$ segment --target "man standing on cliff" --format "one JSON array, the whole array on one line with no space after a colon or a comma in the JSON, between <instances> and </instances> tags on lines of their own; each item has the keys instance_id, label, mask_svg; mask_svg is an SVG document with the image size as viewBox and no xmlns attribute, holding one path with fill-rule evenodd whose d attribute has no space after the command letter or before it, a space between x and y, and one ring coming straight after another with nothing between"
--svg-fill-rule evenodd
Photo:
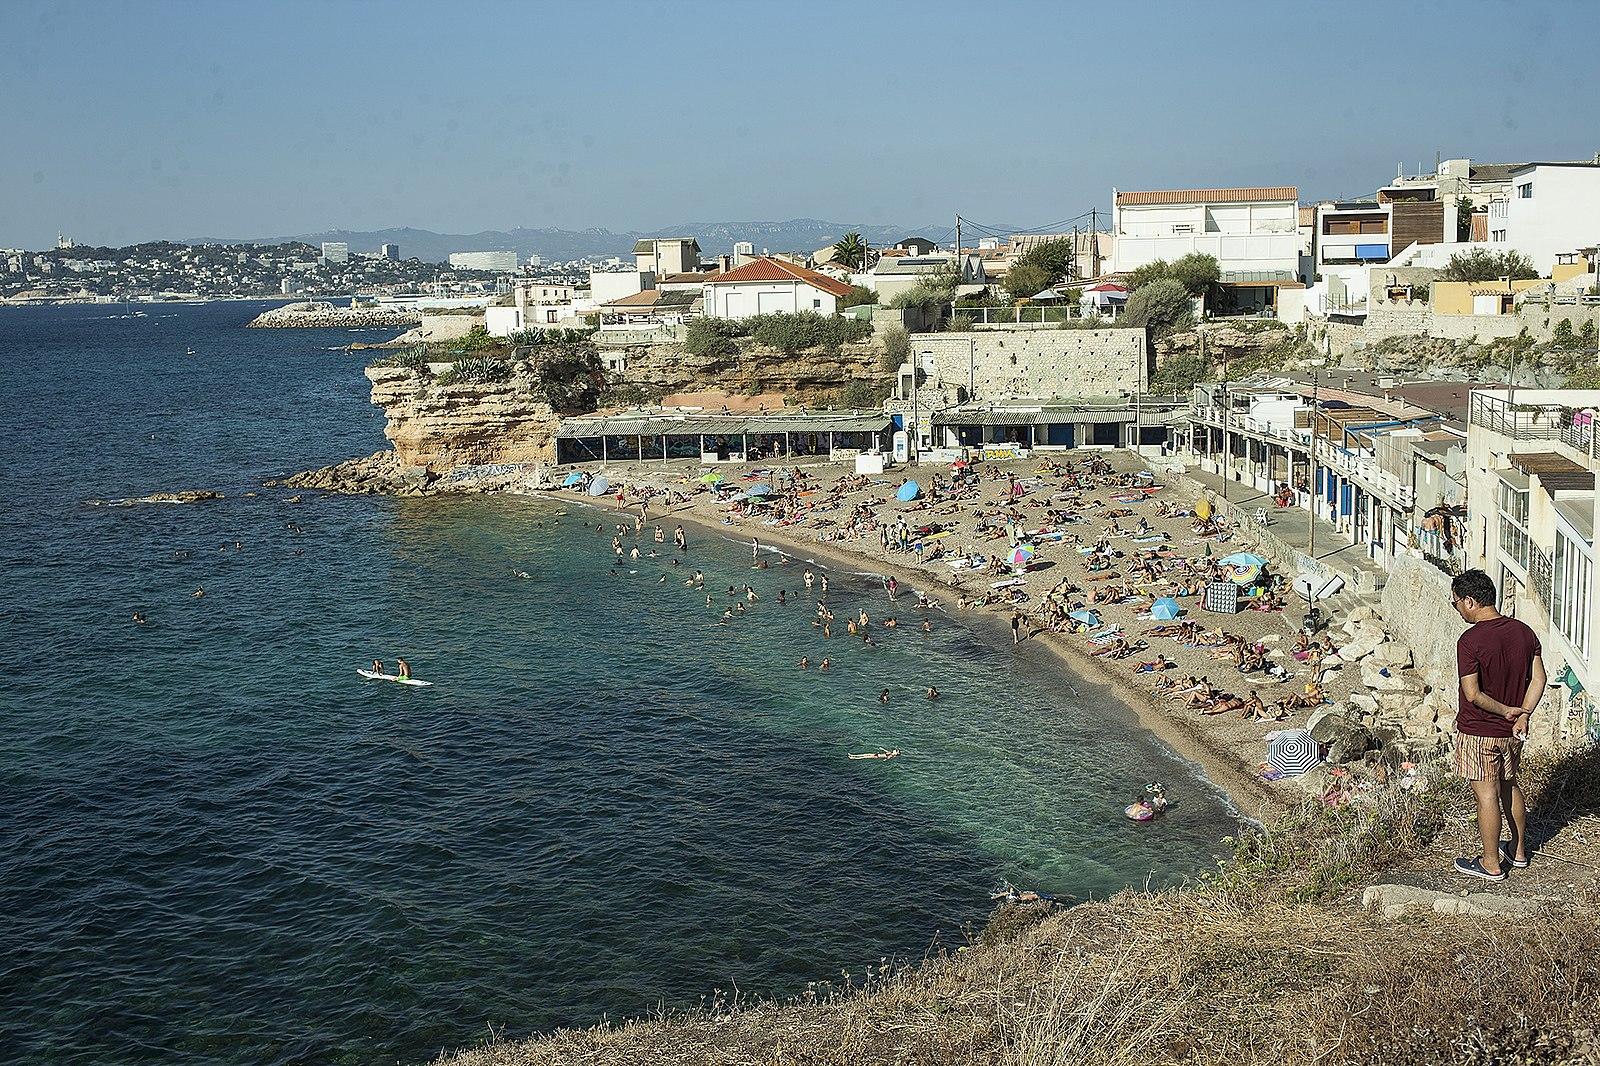
<instances>
[{"instance_id":1,"label":"man standing on cliff","mask_svg":"<svg viewBox=\"0 0 1600 1066\"><path fill-rule=\"evenodd\" d=\"M1455 768L1474 790L1483 852L1479 858L1458 858L1453 865L1459 874L1501 882L1506 876L1503 863L1519 869L1527 866L1526 811L1517 776L1522 745L1527 734L1529 717L1540 701L1546 682L1539 639L1526 624L1498 613L1496 589L1490 577L1481 570L1470 570L1454 578L1451 587L1452 606L1470 626L1458 640L1459 709L1456 722ZM1510 846L1501 845L1502 810L1511 827Z\"/></svg>"}]
</instances>

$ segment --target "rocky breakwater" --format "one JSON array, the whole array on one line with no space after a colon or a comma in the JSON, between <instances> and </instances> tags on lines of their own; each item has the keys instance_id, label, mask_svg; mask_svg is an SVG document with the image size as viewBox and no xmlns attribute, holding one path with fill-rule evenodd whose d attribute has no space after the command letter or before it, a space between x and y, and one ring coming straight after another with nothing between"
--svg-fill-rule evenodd
<instances>
[{"instance_id":1,"label":"rocky breakwater","mask_svg":"<svg viewBox=\"0 0 1600 1066\"><path fill-rule=\"evenodd\" d=\"M452 368L436 376L425 367L376 365L366 368L373 404L382 408L386 416L385 434L393 449L268 483L277 486L359 494L421 495L431 493L497 491L540 483L545 466L553 461L558 416L547 402L535 366L496 360L495 380L474 380L471 373Z\"/></svg>"},{"instance_id":2,"label":"rocky breakwater","mask_svg":"<svg viewBox=\"0 0 1600 1066\"><path fill-rule=\"evenodd\" d=\"M391 309L337 307L328 302L311 301L285 305L267 310L249 322L245 328L387 328L414 324L422 320L420 312Z\"/></svg>"},{"instance_id":3,"label":"rocky breakwater","mask_svg":"<svg viewBox=\"0 0 1600 1066\"><path fill-rule=\"evenodd\" d=\"M1455 721L1455 692L1432 687L1417 668L1413 651L1387 631L1380 616L1368 606L1353 609L1334 638L1344 638L1334 654L1324 659L1324 666L1359 671L1360 683L1353 686L1347 702L1314 713L1306 724L1315 739L1324 746L1327 767L1321 775L1307 775L1307 784L1318 792L1355 772L1385 781L1406 763L1418 763L1444 750Z\"/></svg>"}]
</instances>

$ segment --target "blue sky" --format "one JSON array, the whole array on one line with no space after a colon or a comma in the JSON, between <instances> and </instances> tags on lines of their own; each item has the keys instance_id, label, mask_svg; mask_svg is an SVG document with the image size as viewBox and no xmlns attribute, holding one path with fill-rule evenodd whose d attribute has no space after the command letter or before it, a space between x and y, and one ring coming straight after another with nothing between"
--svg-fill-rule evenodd
<instances>
[{"instance_id":1,"label":"blue sky","mask_svg":"<svg viewBox=\"0 0 1600 1066\"><path fill-rule=\"evenodd\" d=\"M254 236L409 225L454 233L520 226L651 228L686 222L810 217L922 226L961 214L997 225L1030 226L1109 204L1111 188L1297 183L1304 199L1370 193L1403 165L1431 167L1436 153L1490 161L1587 157L1600 148L1594 44L1600 37L1600 3L1487 2L1386 4L961 2L736 2L390 3L86 3L7 0L0 4L0 246L45 246L60 229L84 242L115 244L160 237Z\"/></svg>"}]
</instances>

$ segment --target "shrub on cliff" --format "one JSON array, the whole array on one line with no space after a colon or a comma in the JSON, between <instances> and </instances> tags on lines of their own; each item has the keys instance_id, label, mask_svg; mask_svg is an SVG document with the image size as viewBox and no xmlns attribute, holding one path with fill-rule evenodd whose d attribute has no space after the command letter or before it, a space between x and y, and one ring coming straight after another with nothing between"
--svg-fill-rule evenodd
<instances>
[{"instance_id":1,"label":"shrub on cliff","mask_svg":"<svg viewBox=\"0 0 1600 1066\"><path fill-rule=\"evenodd\" d=\"M907 331L901 326L890 326L882 333L880 340L882 347L880 358L880 368L891 373L897 371L899 367L910 359L911 348Z\"/></svg>"},{"instance_id":2,"label":"shrub on cliff","mask_svg":"<svg viewBox=\"0 0 1600 1066\"><path fill-rule=\"evenodd\" d=\"M1191 323L1193 319L1190 292L1182 283L1172 278L1161 278L1135 290L1128 300L1124 314L1117 321L1123 327L1148 328L1152 338L1158 338Z\"/></svg>"},{"instance_id":3,"label":"shrub on cliff","mask_svg":"<svg viewBox=\"0 0 1600 1066\"><path fill-rule=\"evenodd\" d=\"M734 339L745 334L746 330L742 322L736 320L703 317L692 319L689 323L684 347L688 354L698 356L734 355L738 349Z\"/></svg>"},{"instance_id":4,"label":"shrub on cliff","mask_svg":"<svg viewBox=\"0 0 1600 1066\"><path fill-rule=\"evenodd\" d=\"M811 310L792 314L780 313L753 316L745 321L751 337L758 344L788 353L817 349L836 351L845 343L861 340L872 334L871 324L852 318L826 317Z\"/></svg>"},{"instance_id":5,"label":"shrub on cliff","mask_svg":"<svg viewBox=\"0 0 1600 1066\"><path fill-rule=\"evenodd\" d=\"M567 415L587 413L596 409L604 384L604 372L598 351L591 343L549 346L542 350L534 367L538 391L558 414Z\"/></svg>"},{"instance_id":6,"label":"shrub on cliff","mask_svg":"<svg viewBox=\"0 0 1600 1066\"><path fill-rule=\"evenodd\" d=\"M437 382L442 385L463 384L485 385L507 381L511 376L512 366L507 360L490 356L470 356L456 362L437 377Z\"/></svg>"},{"instance_id":7,"label":"shrub on cliff","mask_svg":"<svg viewBox=\"0 0 1600 1066\"><path fill-rule=\"evenodd\" d=\"M376 367L389 367L405 369L420 376L428 374L429 355L426 347L422 345L414 345L394 355L376 360L369 365Z\"/></svg>"},{"instance_id":8,"label":"shrub on cliff","mask_svg":"<svg viewBox=\"0 0 1600 1066\"><path fill-rule=\"evenodd\" d=\"M508 342L515 347L537 348L549 345L580 343L588 340L597 332L597 328L550 329L536 328L528 328L510 333L507 338Z\"/></svg>"},{"instance_id":9,"label":"shrub on cliff","mask_svg":"<svg viewBox=\"0 0 1600 1066\"><path fill-rule=\"evenodd\" d=\"M1513 280L1533 279L1540 276L1530 259L1525 255L1514 250L1499 252L1479 248L1452 255L1440 277L1446 281L1492 281L1509 276Z\"/></svg>"}]
</instances>

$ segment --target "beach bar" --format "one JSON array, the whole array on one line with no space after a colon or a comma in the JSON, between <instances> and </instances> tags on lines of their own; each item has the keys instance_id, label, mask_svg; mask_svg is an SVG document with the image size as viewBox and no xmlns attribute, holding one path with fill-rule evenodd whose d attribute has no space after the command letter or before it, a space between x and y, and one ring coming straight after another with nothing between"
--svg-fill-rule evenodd
<instances>
[{"instance_id":1,"label":"beach bar","mask_svg":"<svg viewBox=\"0 0 1600 1066\"><path fill-rule=\"evenodd\" d=\"M935 411L931 420L941 447L1065 450L1074 448L1163 447L1171 439L1173 427L1187 419L1187 401L1151 396L1103 402L1017 399L990 403L970 403Z\"/></svg>"},{"instance_id":2,"label":"beach bar","mask_svg":"<svg viewBox=\"0 0 1600 1066\"><path fill-rule=\"evenodd\" d=\"M894 425L888 414L856 411L828 411L746 415L705 414L698 412L637 411L564 419L556 434L558 464L596 462L689 459L707 463L803 458L847 459L863 453L891 451Z\"/></svg>"}]
</instances>

